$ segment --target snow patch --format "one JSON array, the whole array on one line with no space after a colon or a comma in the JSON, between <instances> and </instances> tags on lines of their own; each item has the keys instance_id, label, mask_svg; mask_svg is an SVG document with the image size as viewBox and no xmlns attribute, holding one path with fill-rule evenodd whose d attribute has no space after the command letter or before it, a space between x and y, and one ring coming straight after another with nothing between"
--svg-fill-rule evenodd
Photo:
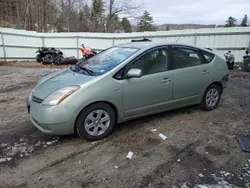
<instances>
[{"instance_id":1,"label":"snow patch","mask_svg":"<svg viewBox=\"0 0 250 188\"><path fill-rule=\"evenodd\" d=\"M200 172L199 177L203 178L205 176L201 173Z\"/></svg>"},{"instance_id":2,"label":"snow patch","mask_svg":"<svg viewBox=\"0 0 250 188\"><path fill-rule=\"evenodd\" d=\"M6 162L11 160L13 158L0 158L0 163Z\"/></svg>"},{"instance_id":3,"label":"snow patch","mask_svg":"<svg viewBox=\"0 0 250 188\"><path fill-rule=\"evenodd\" d=\"M58 140L52 140L54 141L49 141L45 144L49 145L52 145L57 142L58 142Z\"/></svg>"},{"instance_id":4,"label":"snow patch","mask_svg":"<svg viewBox=\"0 0 250 188\"><path fill-rule=\"evenodd\" d=\"M10 150L7 152L7 156L13 156L18 154L22 154L22 155L26 156L30 155L28 154L34 151L34 150L33 146L28 146L27 143L14 143L14 145L7 148L7 150Z\"/></svg>"},{"instance_id":5,"label":"snow patch","mask_svg":"<svg viewBox=\"0 0 250 188\"><path fill-rule=\"evenodd\" d=\"M2 142L1 147L4 147L8 145L7 143L3 143Z\"/></svg>"},{"instance_id":6,"label":"snow patch","mask_svg":"<svg viewBox=\"0 0 250 188\"><path fill-rule=\"evenodd\" d=\"M34 145L30 145L27 143L28 139L24 137L23 137L19 139L19 141L12 143L14 144L3 143L0 145L3 149L3 154L5 155L0 155L0 163L8 162L8 161L12 160L13 157L17 156L22 157L26 157L30 155L35 149L36 148L40 146L44 147L44 148L54 144L59 141L59 137L55 137L50 141L40 141L40 140Z\"/></svg>"},{"instance_id":7,"label":"snow patch","mask_svg":"<svg viewBox=\"0 0 250 188\"><path fill-rule=\"evenodd\" d=\"M216 184L203 184L205 185L198 184L193 187L195 188L240 188L238 187L233 185L227 182L227 181L222 180L220 181ZM188 186L186 182L180 187L183 188L192 188Z\"/></svg>"},{"instance_id":8,"label":"snow patch","mask_svg":"<svg viewBox=\"0 0 250 188\"><path fill-rule=\"evenodd\" d=\"M195 188L239 188L235 186L231 184L230 184L226 181L221 181L216 184L214 184L208 185L209 184L201 185L196 185Z\"/></svg>"}]
</instances>

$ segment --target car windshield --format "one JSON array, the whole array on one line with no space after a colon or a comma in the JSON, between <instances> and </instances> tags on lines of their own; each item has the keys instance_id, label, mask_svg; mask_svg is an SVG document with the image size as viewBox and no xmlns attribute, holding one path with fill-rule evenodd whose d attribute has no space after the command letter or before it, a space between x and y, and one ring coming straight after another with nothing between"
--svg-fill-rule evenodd
<instances>
[{"instance_id":1,"label":"car windshield","mask_svg":"<svg viewBox=\"0 0 250 188\"><path fill-rule=\"evenodd\" d=\"M139 50L135 48L123 47L112 47L89 59L83 62L78 65L79 68L87 70L91 75L96 76L101 75L111 70L121 63L129 57L138 51Z\"/></svg>"}]
</instances>

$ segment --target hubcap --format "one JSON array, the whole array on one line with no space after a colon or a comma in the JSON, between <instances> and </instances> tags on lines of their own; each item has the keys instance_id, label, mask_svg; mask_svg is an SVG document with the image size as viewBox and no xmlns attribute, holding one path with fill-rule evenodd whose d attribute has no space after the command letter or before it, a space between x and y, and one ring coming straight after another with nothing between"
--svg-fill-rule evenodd
<instances>
[{"instance_id":1,"label":"hubcap","mask_svg":"<svg viewBox=\"0 0 250 188\"><path fill-rule=\"evenodd\" d=\"M217 103L219 99L219 91L217 89L213 88L214 89L209 90L206 96L206 103L208 107L214 107Z\"/></svg>"},{"instance_id":2,"label":"hubcap","mask_svg":"<svg viewBox=\"0 0 250 188\"><path fill-rule=\"evenodd\" d=\"M84 126L87 133L93 136L99 136L106 132L110 125L110 117L108 113L104 110L95 110L88 115L85 120Z\"/></svg>"}]
</instances>

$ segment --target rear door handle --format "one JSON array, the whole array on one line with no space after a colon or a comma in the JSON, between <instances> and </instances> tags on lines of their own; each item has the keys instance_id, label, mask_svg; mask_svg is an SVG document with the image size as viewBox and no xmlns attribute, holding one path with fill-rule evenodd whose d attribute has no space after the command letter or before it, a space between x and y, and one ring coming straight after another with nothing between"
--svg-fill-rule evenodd
<instances>
[{"instance_id":1,"label":"rear door handle","mask_svg":"<svg viewBox=\"0 0 250 188\"><path fill-rule=\"evenodd\" d=\"M171 78L170 78L167 77L163 79L162 82L163 83L170 83L172 81Z\"/></svg>"}]
</instances>

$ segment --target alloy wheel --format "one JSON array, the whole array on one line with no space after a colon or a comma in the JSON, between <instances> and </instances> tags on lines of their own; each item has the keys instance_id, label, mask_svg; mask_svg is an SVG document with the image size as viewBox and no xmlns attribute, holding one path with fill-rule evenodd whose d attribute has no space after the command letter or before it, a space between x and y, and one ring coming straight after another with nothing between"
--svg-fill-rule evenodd
<instances>
[{"instance_id":1,"label":"alloy wheel","mask_svg":"<svg viewBox=\"0 0 250 188\"><path fill-rule=\"evenodd\" d=\"M212 107L216 106L217 102L218 104L219 98L219 91L217 89L213 88L211 89L207 92L206 99L206 103L208 107Z\"/></svg>"},{"instance_id":2,"label":"alloy wheel","mask_svg":"<svg viewBox=\"0 0 250 188\"><path fill-rule=\"evenodd\" d=\"M84 127L87 133L92 136L99 136L105 133L109 127L110 125L110 117L108 113L104 110L95 110L90 113L89 114L86 118L84 123Z\"/></svg>"}]
</instances>

